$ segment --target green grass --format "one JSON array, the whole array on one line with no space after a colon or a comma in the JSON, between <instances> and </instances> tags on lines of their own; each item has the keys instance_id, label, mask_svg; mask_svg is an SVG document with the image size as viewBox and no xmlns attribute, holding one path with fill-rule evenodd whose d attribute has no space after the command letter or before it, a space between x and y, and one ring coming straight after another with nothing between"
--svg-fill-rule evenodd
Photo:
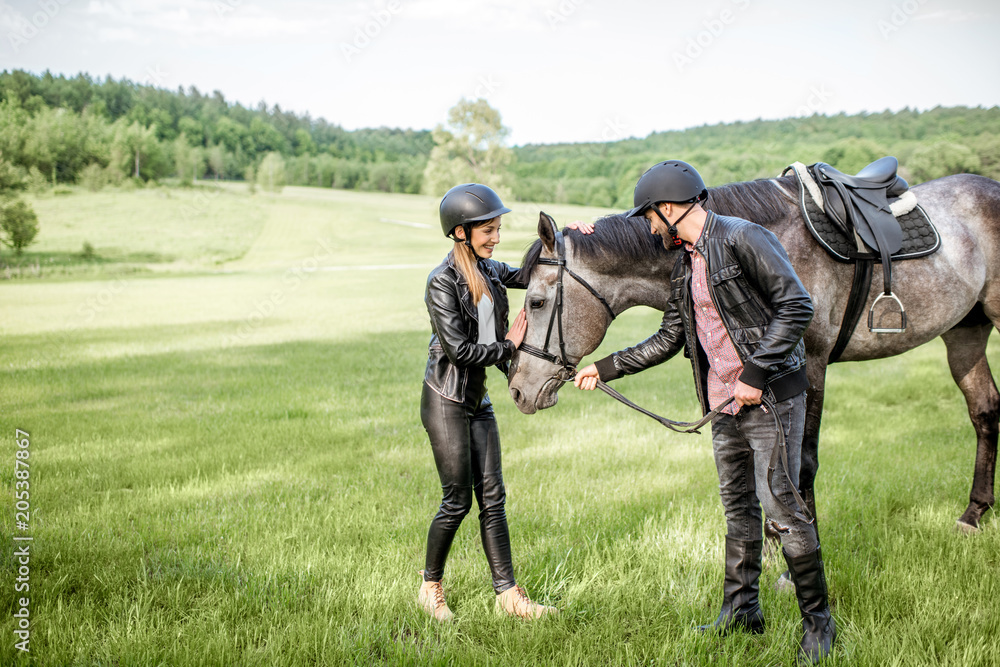
<instances>
[{"instance_id":1,"label":"green grass","mask_svg":"<svg viewBox=\"0 0 1000 667\"><path fill-rule=\"evenodd\" d=\"M20 258L7 253L0 260L0 269L12 270L15 277L54 277L81 276L93 278L100 275L169 270L187 271L207 267L214 268L227 261L243 256L259 235L269 212L269 197L247 197L244 189L224 185L181 189L158 187L138 191L109 189L93 195L77 188L68 195L48 195L28 197L39 218L41 230L36 243L28 248ZM94 248L91 257L84 256L85 243Z\"/></svg>"},{"instance_id":2,"label":"green grass","mask_svg":"<svg viewBox=\"0 0 1000 667\"><path fill-rule=\"evenodd\" d=\"M699 636L692 627L715 617L720 602L724 527L709 437L676 435L601 395L563 389L558 407L529 417L516 412L497 373L490 380L500 424L516 574L532 595L562 609L559 617L532 624L497 617L474 511L459 531L444 584L459 621L446 628L431 623L414 605L428 524L439 503L439 483L417 410L429 329L421 295L426 272L446 253L430 198L288 188L280 197L247 194L227 185L199 224L219 236L186 234L193 223L167 210L200 194L186 190L72 195L36 203L42 230L34 255L68 253L61 270L1 282L0 355L2 526L14 535L14 428L31 433L31 654L14 651L14 541L4 547L0 595L0 664L79 665L567 664L775 665L793 663L800 629L794 599L771 588L782 567L769 560L761 592L769 627L762 637ZM951 381L939 340L899 358L833 367L830 373L817 494L831 593L840 634L832 665L1000 665L1000 532L991 512L978 535L958 535L952 526L968 500L975 445L962 397ZM687 362L679 359L615 384L632 399L684 419L698 415ZM642 339L657 326L656 313L637 309L620 316L596 356ZM539 206L520 205L506 223L499 257L516 263L533 230ZM70 256L87 238L108 261L86 266ZM597 214L596 210L544 206L560 223ZM380 218L420 223L428 227L401 226ZM340 270L387 265L415 268Z\"/></svg>"}]
</instances>

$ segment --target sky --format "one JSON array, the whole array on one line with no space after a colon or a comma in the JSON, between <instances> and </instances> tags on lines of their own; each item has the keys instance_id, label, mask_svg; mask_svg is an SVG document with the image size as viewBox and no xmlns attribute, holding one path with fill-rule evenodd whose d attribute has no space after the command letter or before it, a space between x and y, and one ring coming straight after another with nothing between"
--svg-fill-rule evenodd
<instances>
[{"instance_id":1,"label":"sky","mask_svg":"<svg viewBox=\"0 0 1000 667\"><path fill-rule=\"evenodd\" d=\"M205 95L218 89L228 101L255 108L260 101L352 129L383 126L426 130L446 121L448 110L461 99L484 98L500 112L511 144L608 141L709 124L739 121L961 105L991 107L1000 103L1000 0L845 0L838 2L742 0L663 1L617 0L373 0L369 1L169 0L122 2L111 0L0 0L0 69L130 79L170 89L195 87Z\"/></svg>"}]
</instances>

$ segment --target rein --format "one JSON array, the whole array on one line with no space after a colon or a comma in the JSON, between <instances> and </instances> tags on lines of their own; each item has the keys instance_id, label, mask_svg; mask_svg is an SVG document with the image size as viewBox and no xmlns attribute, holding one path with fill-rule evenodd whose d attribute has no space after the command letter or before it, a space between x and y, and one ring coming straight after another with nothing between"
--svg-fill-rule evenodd
<instances>
[{"instance_id":1,"label":"rein","mask_svg":"<svg viewBox=\"0 0 1000 667\"><path fill-rule=\"evenodd\" d=\"M567 266L563 234L557 230L555 237L556 258L539 258L538 264L558 266L556 303L550 316L543 349L522 343L518 349L532 356L539 358L559 367L556 377L563 382L571 382L576 374L576 367L570 363L566 352L563 331L564 282L562 274L567 273L596 298L603 305L612 321L617 316L604 297L590 284ZM766 398L762 398L761 409L772 414L775 422L775 443L768 466L768 490L777 502L782 503L774 494L772 479L780 459L791 491L800 511L791 506L785 505L796 517L807 523L813 523L814 519L789 476L786 441L783 427L774 405ZM699 420L691 422L681 422L661 416L634 403L599 379L595 385L603 392L623 404L653 419L668 429L680 433L700 433L699 429L719 416L724 409L734 402L736 398L730 397ZM559 356L547 352L554 326L558 328Z\"/></svg>"},{"instance_id":2,"label":"rein","mask_svg":"<svg viewBox=\"0 0 1000 667\"><path fill-rule=\"evenodd\" d=\"M788 505L785 506L798 518L805 523L813 523L814 519L809 511L808 507L789 477L788 466L787 445L783 427L773 403L767 398L762 398L761 409L772 414L775 424L775 440L768 466L768 490L778 503L785 504L774 495L772 480L780 457L784 472L793 496L800 510ZM672 420L652 412L634 403L599 379L596 386L606 394L625 405L653 419L670 430L680 433L691 433L700 434L699 429L719 416L723 410L736 400L731 396L708 413L700 420L692 422L681 422Z\"/></svg>"},{"instance_id":3,"label":"rein","mask_svg":"<svg viewBox=\"0 0 1000 667\"><path fill-rule=\"evenodd\" d=\"M607 395L627 406L653 419L670 430L680 433L688 433L701 434L699 429L716 418L727 407L736 400L731 397L712 410L698 421L686 422L675 421L652 412L634 403L617 391L599 379L596 386Z\"/></svg>"}]
</instances>

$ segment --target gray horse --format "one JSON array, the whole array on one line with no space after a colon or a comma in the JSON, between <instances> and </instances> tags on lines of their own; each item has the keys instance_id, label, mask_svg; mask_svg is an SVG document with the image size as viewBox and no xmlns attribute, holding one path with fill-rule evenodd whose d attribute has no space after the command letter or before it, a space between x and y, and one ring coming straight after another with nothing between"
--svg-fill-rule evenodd
<instances>
[{"instance_id":1,"label":"gray horse","mask_svg":"<svg viewBox=\"0 0 1000 667\"><path fill-rule=\"evenodd\" d=\"M976 530L983 513L993 505L1000 399L985 353L990 332L1000 324L1000 183L980 176L956 174L911 188L939 231L942 247L929 257L893 263L893 289L907 309L908 325L904 334L870 333L863 319L838 361L860 361L895 356L940 336L945 341L951 374L965 397L977 438L976 462L969 505L957 522L963 530ZM567 369L598 348L614 315L639 304L662 310L666 309L670 271L679 251L666 249L644 221L613 215L599 220L592 235L563 230L568 272L563 273L562 313L556 313L558 267L548 263L558 252L556 224L543 212L538 225L539 238L528 251L521 268L531 276L525 298L528 327L525 343L550 355L549 360L519 352L514 357L508 386L518 408L525 414L556 405L558 390L569 377ZM805 335L810 384L799 490L815 517L814 484L818 468L818 448L827 362L838 335L855 269L851 265L837 262L819 248L805 226L797 200L798 186L794 176L726 185L709 190L708 208L720 214L744 217L776 233L813 300L816 314ZM882 293L882 273L875 270L867 305Z\"/></svg>"}]
</instances>

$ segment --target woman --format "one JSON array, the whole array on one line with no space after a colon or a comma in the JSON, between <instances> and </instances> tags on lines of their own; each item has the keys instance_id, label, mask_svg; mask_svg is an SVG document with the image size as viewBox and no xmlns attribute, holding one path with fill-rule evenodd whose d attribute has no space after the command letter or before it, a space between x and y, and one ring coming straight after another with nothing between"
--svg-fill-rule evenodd
<instances>
[{"instance_id":1,"label":"woman","mask_svg":"<svg viewBox=\"0 0 1000 667\"><path fill-rule=\"evenodd\" d=\"M491 259L500 235L500 216L510 211L492 189L482 184L464 184L448 190L439 207L443 233L456 243L442 264L429 273L425 298L433 330L421 398L421 419L429 437L443 491L442 503L429 529L423 582L418 593L418 604L439 622L454 618L446 603L441 582L446 558L458 527L471 508L474 495L478 504L481 540L491 571L498 612L530 620L558 610L532 602L514 578L508 527L505 512L505 490L502 477L499 432L485 384L487 366L495 365L506 374L512 355L525 336L526 322L523 309L507 332L508 306L506 287L524 288L528 279L507 264ZM570 226L586 233L592 232L592 225L576 222Z\"/></svg>"}]
</instances>

